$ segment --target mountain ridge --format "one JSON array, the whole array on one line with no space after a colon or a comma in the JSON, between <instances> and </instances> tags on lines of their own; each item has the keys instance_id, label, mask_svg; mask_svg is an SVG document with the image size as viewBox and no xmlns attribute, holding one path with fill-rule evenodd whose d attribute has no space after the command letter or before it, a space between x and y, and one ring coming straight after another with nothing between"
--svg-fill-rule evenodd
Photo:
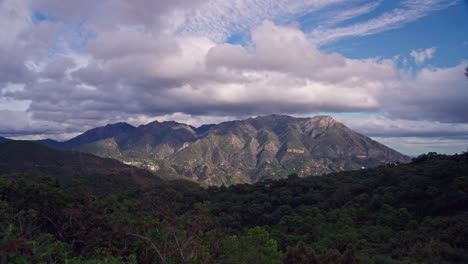
<instances>
[{"instance_id":1,"label":"mountain ridge","mask_svg":"<svg viewBox=\"0 0 468 264\"><path fill-rule=\"evenodd\" d=\"M65 148L79 150L100 156L113 158L151 170L162 177L175 178L186 178L208 185L229 185L239 183L251 183L267 179L281 178L291 173L296 173L301 176L310 174L317 175L338 171L359 169L365 167L374 167L385 163L402 162L409 162L410 158L346 127L346 126L329 116L297 117L275 114L240 120L228 121L213 125L203 125L197 128L186 124L173 121L155 121L136 127L123 123L119 123L93 129L60 144Z\"/></svg>"}]
</instances>

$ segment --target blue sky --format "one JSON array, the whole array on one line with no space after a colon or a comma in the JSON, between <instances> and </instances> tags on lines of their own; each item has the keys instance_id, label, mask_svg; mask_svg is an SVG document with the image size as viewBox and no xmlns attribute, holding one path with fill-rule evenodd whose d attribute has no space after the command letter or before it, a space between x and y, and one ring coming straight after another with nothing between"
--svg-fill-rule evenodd
<instances>
[{"instance_id":1,"label":"blue sky","mask_svg":"<svg viewBox=\"0 0 468 264\"><path fill-rule=\"evenodd\" d=\"M323 51L339 53L349 58L354 58L358 59L375 57L390 58L397 56L409 56L410 52L425 47L437 47L437 55L432 58L429 64L436 67L453 67L468 58L468 27L464 26L468 23L468 1L454 1L454 3L440 10L433 11L418 19L378 33L355 37L351 36L319 45ZM361 23L390 12L396 8L401 8L405 1L390 1L351 1L347 8L356 8L360 6L372 5L374 8L369 12L351 18L334 25L340 27ZM341 5L331 5L330 7L283 21L279 18L277 22L297 23L302 30L307 32L321 26L331 15L340 13ZM249 40L249 31L237 32L227 37L227 42L234 44L246 44ZM406 67L418 67L422 66L411 63ZM351 2L361 2L357 6Z\"/></svg>"},{"instance_id":2,"label":"blue sky","mask_svg":"<svg viewBox=\"0 0 468 264\"><path fill-rule=\"evenodd\" d=\"M88 129L109 123L124 121L137 125L156 120L174 120L197 125L272 113L305 116L329 114L350 127L407 154L414 155L430 151L453 153L465 151L468 145L468 81L463 74L468 59L468 0L401 0L397 1L335 0L324 1L320 0L203 0L195 1L173 0L122 0L104 1L84 0L64 3L60 0L2 0L0 4L0 25L8 29L0 34L0 135L15 138L42 138L67 139Z\"/></svg>"},{"instance_id":3,"label":"blue sky","mask_svg":"<svg viewBox=\"0 0 468 264\"><path fill-rule=\"evenodd\" d=\"M437 47L437 56L434 56L429 63L436 67L452 67L467 59L468 55L468 27L464 26L468 23L468 5L465 1L434 13L404 26L400 28L363 37L347 39L324 45L323 48L328 51L341 53L347 57L352 58L382 57L389 58L399 55L409 55L410 52L421 47Z\"/></svg>"}]
</instances>

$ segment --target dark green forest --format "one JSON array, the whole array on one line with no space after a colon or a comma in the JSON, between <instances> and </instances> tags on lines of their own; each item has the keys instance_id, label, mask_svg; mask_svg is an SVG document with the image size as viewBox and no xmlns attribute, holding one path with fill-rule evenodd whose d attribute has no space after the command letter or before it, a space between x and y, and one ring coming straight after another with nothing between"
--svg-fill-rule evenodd
<instances>
[{"instance_id":1,"label":"dark green forest","mask_svg":"<svg viewBox=\"0 0 468 264\"><path fill-rule=\"evenodd\" d=\"M226 187L201 188L195 183L180 180L159 183L125 191L110 189L93 192L78 181L66 186L60 185L60 177L32 177L25 175L11 174L0 176L0 251L1 263L299 263L468 263L468 154L449 156L431 153L415 158L411 164L391 164L372 169L343 172L320 176L301 178L291 173L287 179Z\"/></svg>"}]
</instances>

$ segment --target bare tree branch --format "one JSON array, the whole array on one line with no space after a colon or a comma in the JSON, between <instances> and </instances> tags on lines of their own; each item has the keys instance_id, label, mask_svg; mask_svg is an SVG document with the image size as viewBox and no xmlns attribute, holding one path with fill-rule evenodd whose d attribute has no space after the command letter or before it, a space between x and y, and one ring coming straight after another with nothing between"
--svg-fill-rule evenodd
<instances>
[{"instance_id":1,"label":"bare tree branch","mask_svg":"<svg viewBox=\"0 0 468 264\"><path fill-rule=\"evenodd\" d=\"M175 233L174 231L173 235L176 242L177 247L181 256L183 261L185 262L186 260L184 256L182 248L180 246L179 242Z\"/></svg>"},{"instance_id":2,"label":"bare tree branch","mask_svg":"<svg viewBox=\"0 0 468 264\"><path fill-rule=\"evenodd\" d=\"M167 263L166 260L160 252L157 247L150 238L137 234L131 233L127 233L127 235L134 236L149 242L151 245L155 250L159 256L162 262L165 264Z\"/></svg>"}]
</instances>

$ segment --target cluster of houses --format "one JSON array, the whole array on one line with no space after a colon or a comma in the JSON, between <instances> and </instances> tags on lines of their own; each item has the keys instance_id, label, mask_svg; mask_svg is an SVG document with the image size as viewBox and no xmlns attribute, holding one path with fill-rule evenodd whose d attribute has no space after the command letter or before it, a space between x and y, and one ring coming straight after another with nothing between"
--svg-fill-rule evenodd
<instances>
[{"instance_id":1,"label":"cluster of houses","mask_svg":"<svg viewBox=\"0 0 468 264\"><path fill-rule=\"evenodd\" d=\"M287 153L303 154L305 153L305 150L301 149L287 149Z\"/></svg>"}]
</instances>

